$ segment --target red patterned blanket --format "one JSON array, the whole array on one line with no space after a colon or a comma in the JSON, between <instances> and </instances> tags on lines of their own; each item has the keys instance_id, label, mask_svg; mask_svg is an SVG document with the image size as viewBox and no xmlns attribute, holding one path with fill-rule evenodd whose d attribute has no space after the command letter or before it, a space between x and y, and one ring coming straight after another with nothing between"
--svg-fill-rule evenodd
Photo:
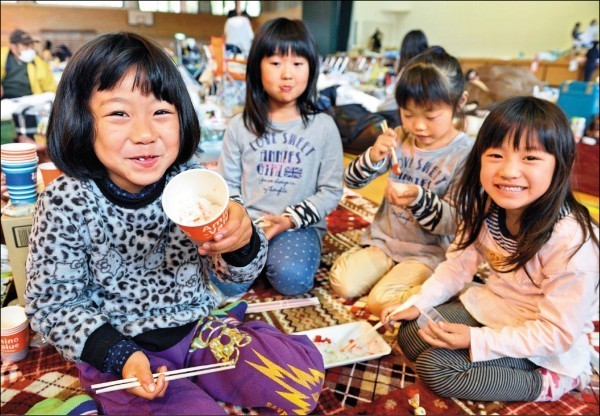
<instances>
[{"instance_id":1,"label":"red patterned blanket","mask_svg":"<svg viewBox=\"0 0 600 416\"><path fill-rule=\"evenodd\" d=\"M314 414L369 414L388 415L413 414L413 409L407 400L419 392L421 404L429 414L463 414L576 415L599 414L598 385L598 374L594 375L590 384L584 391L571 393L554 403L532 403L478 402L441 398L430 391L419 381L414 372L412 363L406 360L395 341L395 333L382 332L382 337L392 345L392 353L379 359L328 369L326 375L325 386ZM336 297L329 288L328 270L338 255L356 245L363 229L369 225L377 208L375 204L350 191L346 191L343 199L336 210L328 216L328 233L325 237L321 266L317 274L315 288L304 297L319 297L320 305L300 308L280 310L246 315L248 319L263 320L288 333L324 327L359 320L366 320L374 324L378 319L366 312L364 298L352 301ZM28 357L24 360L15 364L2 364L1 389L1 414L23 414L35 404L46 398L54 397L64 400L79 394L83 394L77 378L77 371L73 364L62 360L52 346L41 349L32 349ZM285 299L261 281L257 282L244 297L249 303ZM223 408L230 414L258 414L251 409L223 404ZM598 350L598 326L596 321L596 331L592 341Z\"/></svg>"}]
</instances>

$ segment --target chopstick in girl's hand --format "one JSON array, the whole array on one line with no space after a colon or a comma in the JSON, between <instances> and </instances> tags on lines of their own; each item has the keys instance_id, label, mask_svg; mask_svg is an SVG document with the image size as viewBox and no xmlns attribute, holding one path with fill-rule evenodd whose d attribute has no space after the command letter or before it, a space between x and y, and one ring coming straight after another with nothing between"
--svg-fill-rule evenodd
<instances>
[{"instance_id":1,"label":"chopstick in girl's hand","mask_svg":"<svg viewBox=\"0 0 600 416\"><path fill-rule=\"evenodd\" d=\"M348 345L342 348L341 351L342 352L348 351L356 346L358 341L365 338L367 334L371 334L376 331L382 326L386 323L390 321L390 317L395 314L413 305L414 301L414 295L391 312L386 318L384 322L380 322L371 328L361 335L356 339L351 341Z\"/></svg>"},{"instance_id":2,"label":"chopstick in girl's hand","mask_svg":"<svg viewBox=\"0 0 600 416\"><path fill-rule=\"evenodd\" d=\"M169 371L162 373L156 373L152 375L155 379L161 374L165 375L165 380L167 381L215 372L227 370L235 368L234 362L230 361L227 362L193 367ZM141 385L136 377L97 384L91 386L92 389L96 390L96 394L142 386Z\"/></svg>"},{"instance_id":3,"label":"chopstick in girl's hand","mask_svg":"<svg viewBox=\"0 0 600 416\"><path fill-rule=\"evenodd\" d=\"M399 167L399 164L395 150L391 150L392 165L391 169L394 174L398 175L402 172L401 171ZM388 129L387 121L385 120L384 119L381 125L383 133L385 133Z\"/></svg>"}]
</instances>

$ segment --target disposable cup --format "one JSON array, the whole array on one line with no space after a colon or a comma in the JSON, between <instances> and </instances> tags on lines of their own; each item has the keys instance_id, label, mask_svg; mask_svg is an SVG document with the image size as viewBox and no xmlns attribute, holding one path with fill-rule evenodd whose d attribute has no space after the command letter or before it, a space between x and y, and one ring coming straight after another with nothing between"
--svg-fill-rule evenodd
<instances>
[{"instance_id":1,"label":"disposable cup","mask_svg":"<svg viewBox=\"0 0 600 416\"><path fill-rule=\"evenodd\" d=\"M57 168L53 162L47 162L41 164L38 166L42 175L44 186L48 186L51 182L63 173Z\"/></svg>"},{"instance_id":2,"label":"disposable cup","mask_svg":"<svg viewBox=\"0 0 600 416\"><path fill-rule=\"evenodd\" d=\"M406 182L396 181L390 180L390 182L396 191L397 192L400 194L410 189L410 184Z\"/></svg>"},{"instance_id":3,"label":"disposable cup","mask_svg":"<svg viewBox=\"0 0 600 416\"><path fill-rule=\"evenodd\" d=\"M14 362L21 360L27 356L29 349L29 323L25 314L23 307L16 305L5 307L1 309L0 328L1 334L1 357L3 362L9 361Z\"/></svg>"},{"instance_id":4,"label":"disposable cup","mask_svg":"<svg viewBox=\"0 0 600 416\"><path fill-rule=\"evenodd\" d=\"M574 136L575 141L578 142L580 141L584 134L585 129L586 125L586 118L582 117L571 117L570 121L571 125L571 129Z\"/></svg>"},{"instance_id":5,"label":"disposable cup","mask_svg":"<svg viewBox=\"0 0 600 416\"><path fill-rule=\"evenodd\" d=\"M417 321L418 326L422 329L427 328L427 322L431 320L431 321L436 322L447 322L439 313L436 309L432 308L428 308L424 309L418 308L420 312L420 315Z\"/></svg>"},{"instance_id":6,"label":"disposable cup","mask_svg":"<svg viewBox=\"0 0 600 416\"><path fill-rule=\"evenodd\" d=\"M180 227L189 238L197 242L204 242L212 240L214 236L226 223L228 219L229 190L225 181L218 173L204 169L192 169L179 174L169 181L164 190L162 197L162 205L167 216ZM206 201L214 206L210 215L199 215L200 210L196 208Z\"/></svg>"},{"instance_id":7,"label":"disposable cup","mask_svg":"<svg viewBox=\"0 0 600 416\"><path fill-rule=\"evenodd\" d=\"M37 183L37 166L35 165L31 165L23 167L9 167L3 164L2 169L5 174L6 178L6 184L10 187L18 187L36 185Z\"/></svg>"}]
</instances>

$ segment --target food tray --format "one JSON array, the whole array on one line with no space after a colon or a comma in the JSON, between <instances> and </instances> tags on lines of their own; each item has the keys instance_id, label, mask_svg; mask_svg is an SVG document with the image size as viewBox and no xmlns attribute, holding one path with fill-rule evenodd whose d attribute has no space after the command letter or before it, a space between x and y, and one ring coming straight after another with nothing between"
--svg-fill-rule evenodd
<instances>
[{"instance_id":1,"label":"food tray","mask_svg":"<svg viewBox=\"0 0 600 416\"><path fill-rule=\"evenodd\" d=\"M378 358L386 355L391 352L391 347L378 332L372 332L372 336L360 341L356 346L349 351L343 352L340 350L351 342L350 341L357 338L373 327L366 321L359 321L344 324L294 333L298 335L307 335L311 341L315 344L323 356L325 369Z\"/></svg>"}]
</instances>

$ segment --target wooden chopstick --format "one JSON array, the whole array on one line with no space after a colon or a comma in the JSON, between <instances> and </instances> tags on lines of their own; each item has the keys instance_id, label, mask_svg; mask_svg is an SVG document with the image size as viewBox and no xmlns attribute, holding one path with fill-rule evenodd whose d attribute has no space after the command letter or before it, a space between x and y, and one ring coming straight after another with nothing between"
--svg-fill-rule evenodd
<instances>
[{"instance_id":1,"label":"wooden chopstick","mask_svg":"<svg viewBox=\"0 0 600 416\"><path fill-rule=\"evenodd\" d=\"M376 331L382 326L385 324L383 322L379 322L357 338L353 340L346 346L341 349L341 353L349 350L353 348L357 345L358 341L361 340L365 339L367 335L371 335Z\"/></svg>"},{"instance_id":2,"label":"wooden chopstick","mask_svg":"<svg viewBox=\"0 0 600 416\"><path fill-rule=\"evenodd\" d=\"M300 299L286 299L277 301L273 301L249 304L246 313L255 313L288 308L293 308L318 305L320 304L318 297L310 297L312 298Z\"/></svg>"},{"instance_id":3,"label":"wooden chopstick","mask_svg":"<svg viewBox=\"0 0 600 416\"><path fill-rule=\"evenodd\" d=\"M348 351L356 346L358 341L365 338L367 335L371 334L376 331L382 326L389 321L391 316L413 305L414 301L414 295L395 309L389 314L384 322L380 322L365 332L364 334L360 335L357 339L353 340L339 351L343 352Z\"/></svg>"},{"instance_id":4,"label":"wooden chopstick","mask_svg":"<svg viewBox=\"0 0 600 416\"><path fill-rule=\"evenodd\" d=\"M152 375L155 379L161 374L165 375L165 380L172 380L215 372L227 370L235 368L235 364L229 360L228 362L192 367L183 369L173 370L162 373L156 373ZM95 390L97 394L118 390L141 386L137 378L133 377L133 378L124 379L92 385L91 388Z\"/></svg>"},{"instance_id":5,"label":"wooden chopstick","mask_svg":"<svg viewBox=\"0 0 600 416\"><path fill-rule=\"evenodd\" d=\"M399 169L399 164L395 150L392 149L390 152L392 161L392 170L395 174L399 175L401 172L400 167ZM381 124L381 127L384 134L389 128L387 124L387 121L384 119Z\"/></svg>"}]
</instances>

